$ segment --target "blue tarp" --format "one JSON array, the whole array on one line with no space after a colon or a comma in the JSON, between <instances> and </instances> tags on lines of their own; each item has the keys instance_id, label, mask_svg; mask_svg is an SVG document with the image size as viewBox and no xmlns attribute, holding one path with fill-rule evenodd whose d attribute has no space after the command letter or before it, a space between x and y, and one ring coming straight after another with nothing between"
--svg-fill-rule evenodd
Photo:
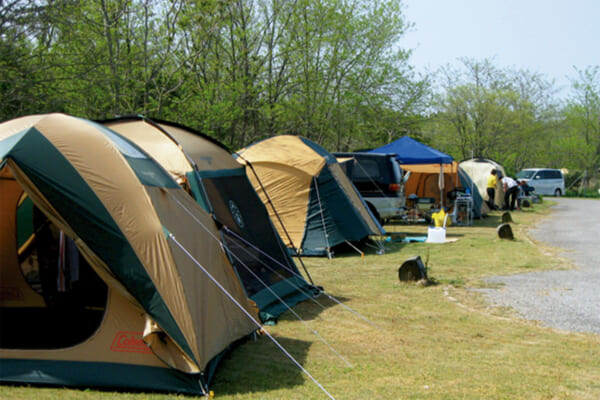
<instances>
[{"instance_id":1,"label":"blue tarp","mask_svg":"<svg viewBox=\"0 0 600 400\"><path fill-rule=\"evenodd\" d=\"M447 164L452 163L453 159L452 157L417 141L407 136L403 136L402 138L376 149L369 151L369 153L393 153L397 154L396 158L400 164Z\"/></svg>"}]
</instances>

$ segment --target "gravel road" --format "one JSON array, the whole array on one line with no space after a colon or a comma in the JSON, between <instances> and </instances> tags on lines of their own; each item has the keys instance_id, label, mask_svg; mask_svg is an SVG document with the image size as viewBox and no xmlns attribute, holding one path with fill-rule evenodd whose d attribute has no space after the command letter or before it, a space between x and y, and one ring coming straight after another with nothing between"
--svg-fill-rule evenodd
<instances>
[{"instance_id":1,"label":"gravel road","mask_svg":"<svg viewBox=\"0 0 600 400\"><path fill-rule=\"evenodd\" d=\"M486 282L505 285L498 289L485 289L481 290L492 304L513 307L523 318L540 321L547 326L575 332L588 332L600 334L600 245L600 201L588 199L552 198L557 204L552 207L552 214L529 232L532 239L565 250L560 255L572 260L577 267L575 270L538 272L489 278Z\"/></svg>"}]
</instances>

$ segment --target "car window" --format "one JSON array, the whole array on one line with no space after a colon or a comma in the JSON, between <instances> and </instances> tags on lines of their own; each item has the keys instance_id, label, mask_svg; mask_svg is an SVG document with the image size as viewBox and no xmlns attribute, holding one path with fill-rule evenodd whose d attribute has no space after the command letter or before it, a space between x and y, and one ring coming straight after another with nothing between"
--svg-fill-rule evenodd
<instances>
[{"instance_id":1,"label":"car window","mask_svg":"<svg viewBox=\"0 0 600 400\"><path fill-rule=\"evenodd\" d=\"M531 170L522 170L516 174L516 178L519 179L531 179L535 171Z\"/></svg>"},{"instance_id":2,"label":"car window","mask_svg":"<svg viewBox=\"0 0 600 400\"><path fill-rule=\"evenodd\" d=\"M388 161L391 163L393 171L393 174L394 180L400 182L402 175L400 167L398 162L393 158L392 158Z\"/></svg>"},{"instance_id":3,"label":"car window","mask_svg":"<svg viewBox=\"0 0 600 400\"><path fill-rule=\"evenodd\" d=\"M553 179L562 179L560 171L556 170L551 170L549 171L548 172L548 178Z\"/></svg>"},{"instance_id":4,"label":"car window","mask_svg":"<svg viewBox=\"0 0 600 400\"><path fill-rule=\"evenodd\" d=\"M370 180L368 179L377 180L380 178L379 164L374 160L362 159L356 161L353 172L353 176L355 180Z\"/></svg>"}]
</instances>

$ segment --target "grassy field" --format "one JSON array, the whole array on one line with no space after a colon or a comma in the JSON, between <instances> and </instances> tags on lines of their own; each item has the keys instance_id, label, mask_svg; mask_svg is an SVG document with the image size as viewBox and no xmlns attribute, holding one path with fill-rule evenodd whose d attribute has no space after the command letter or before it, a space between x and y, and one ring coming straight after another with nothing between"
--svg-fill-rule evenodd
<instances>
[{"instance_id":1,"label":"grassy field","mask_svg":"<svg viewBox=\"0 0 600 400\"><path fill-rule=\"evenodd\" d=\"M473 227L448 227L447 236L456 242L439 244L387 242L385 255L377 255L373 249L363 257L355 253L338 255L334 259L303 258L313 280L343 305L326 296L302 304L294 308L303 321L287 311L276 326L265 328L335 399L600 399L600 336L561 331L519 318L511 310L492 307L472 288L486 287L482 279L491 276L571 267L568 262L555 256L555 250L536 243L527 236L527 230L549 214L548 202L523 211L512 213L515 241L500 240L495 230L500 222L500 211L476 223ZM236 348L222 363L212 386L216 399L327 399L327 395L280 351L267 336L263 335ZM0 386L0 399L133 399L137 400L186 398L169 394L132 393L15 386ZM407 259L419 254L428 267L429 283L402 282L398 281L398 268ZM389 225L387 231L425 236L427 225Z\"/></svg>"}]
</instances>

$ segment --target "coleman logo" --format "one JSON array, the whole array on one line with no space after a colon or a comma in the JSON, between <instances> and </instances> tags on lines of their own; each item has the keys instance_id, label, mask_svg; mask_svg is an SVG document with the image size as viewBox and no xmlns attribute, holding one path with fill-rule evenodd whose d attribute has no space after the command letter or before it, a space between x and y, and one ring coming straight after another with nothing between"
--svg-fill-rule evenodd
<instances>
[{"instance_id":1,"label":"coleman logo","mask_svg":"<svg viewBox=\"0 0 600 400\"><path fill-rule=\"evenodd\" d=\"M3 301L22 301L24 300L24 296L22 291L17 287L0 287L0 300Z\"/></svg>"},{"instance_id":2,"label":"coleman logo","mask_svg":"<svg viewBox=\"0 0 600 400\"><path fill-rule=\"evenodd\" d=\"M233 217L237 225L242 229L245 227L245 223L240 210L236 203L232 200L230 200L229 199L228 206Z\"/></svg>"},{"instance_id":3,"label":"coleman logo","mask_svg":"<svg viewBox=\"0 0 600 400\"><path fill-rule=\"evenodd\" d=\"M118 332L112 342L110 349L115 352L145 353L151 353L151 350L142 339L142 332Z\"/></svg>"}]
</instances>

